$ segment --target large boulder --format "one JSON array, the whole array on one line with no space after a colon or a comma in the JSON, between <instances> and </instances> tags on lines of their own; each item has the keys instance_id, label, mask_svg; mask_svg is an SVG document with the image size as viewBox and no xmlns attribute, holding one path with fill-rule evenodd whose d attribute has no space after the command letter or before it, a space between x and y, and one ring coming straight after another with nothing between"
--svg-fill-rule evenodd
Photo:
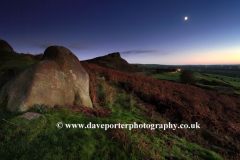
<instances>
[{"instance_id":1,"label":"large boulder","mask_svg":"<svg viewBox=\"0 0 240 160\"><path fill-rule=\"evenodd\" d=\"M0 92L0 100L7 102L7 110L12 112L19 111L25 111L29 109L34 106L34 104L45 104L50 108L56 105L68 106L69 105L76 105L92 107L92 103L89 94L89 77L88 73L84 70L77 57L68 49L64 47L60 46L49 46L45 51L42 59L34 64L28 67L19 73L12 79L8 83L3 86Z\"/></svg>"},{"instance_id":2,"label":"large boulder","mask_svg":"<svg viewBox=\"0 0 240 160\"><path fill-rule=\"evenodd\" d=\"M0 50L4 50L10 52L14 52L13 48L4 40L1 40L0 38Z\"/></svg>"}]
</instances>

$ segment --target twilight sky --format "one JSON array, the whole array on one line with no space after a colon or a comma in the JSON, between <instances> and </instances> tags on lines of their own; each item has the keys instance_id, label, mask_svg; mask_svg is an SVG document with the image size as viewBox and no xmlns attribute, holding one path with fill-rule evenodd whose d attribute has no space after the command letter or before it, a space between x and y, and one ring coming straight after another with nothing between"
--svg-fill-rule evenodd
<instances>
[{"instance_id":1,"label":"twilight sky","mask_svg":"<svg viewBox=\"0 0 240 160\"><path fill-rule=\"evenodd\" d=\"M0 7L0 39L6 40L13 48L17 53L43 53L48 46L55 45L63 46L69 49L81 60L91 59L96 57L101 56L114 52L120 52L122 58L126 59L130 63L155 64L175 65L190 64L240 64L240 0L56 0L6 0L1 2ZM188 21L183 19L188 15Z\"/></svg>"}]
</instances>

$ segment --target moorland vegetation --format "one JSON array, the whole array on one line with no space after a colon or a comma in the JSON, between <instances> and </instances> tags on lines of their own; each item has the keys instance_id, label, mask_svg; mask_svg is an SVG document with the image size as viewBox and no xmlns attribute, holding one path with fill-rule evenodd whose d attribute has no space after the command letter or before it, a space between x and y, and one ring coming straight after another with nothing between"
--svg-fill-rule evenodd
<instances>
[{"instance_id":1,"label":"moorland vegetation","mask_svg":"<svg viewBox=\"0 0 240 160\"><path fill-rule=\"evenodd\" d=\"M99 66L85 61L80 63L89 75L89 84L90 96L94 108L82 106L56 106L52 109L46 107L48 112L41 112L42 118L29 121L18 116L24 113L10 113L5 110L5 104L1 102L0 111L1 115L0 126L2 128L0 132L0 156L4 159L29 159L33 158L38 159L170 159L174 157L174 159L239 159L240 149L240 121L239 117L240 113L240 95L222 93L217 91L204 89L196 86L183 84L179 82L175 82L148 77L140 76ZM134 123L160 124L169 122L179 124L191 124L197 122L200 124L201 129L179 129L173 130L169 129L165 130L161 129L152 130L148 129L110 129L106 131L101 129L64 129L60 130L56 128L56 123L60 121L64 123L78 123L87 124L90 122L97 124ZM38 60L27 55L2 51L0 54L1 87L23 68L35 63ZM36 112L40 112L33 108L28 111ZM104 79L99 79L99 77L104 77Z\"/></svg>"}]
</instances>

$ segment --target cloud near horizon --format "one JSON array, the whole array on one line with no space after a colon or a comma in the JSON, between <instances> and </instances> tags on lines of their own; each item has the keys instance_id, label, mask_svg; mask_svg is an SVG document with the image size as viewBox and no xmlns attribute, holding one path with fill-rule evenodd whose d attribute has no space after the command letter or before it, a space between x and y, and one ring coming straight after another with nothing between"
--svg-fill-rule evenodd
<instances>
[{"instance_id":1,"label":"cloud near horizon","mask_svg":"<svg viewBox=\"0 0 240 160\"><path fill-rule=\"evenodd\" d=\"M165 52L161 52L157 50L128 50L130 51L119 52L122 54L136 54L149 53L153 53L161 55L169 54Z\"/></svg>"},{"instance_id":2,"label":"cloud near horizon","mask_svg":"<svg viewBox=\"0 0 240 160\"><path fill-rule=\"evenodd\" d=\"M119 53L126 54L137 54L146 53L150 53L157 52L157 50L130 50L128 51L121 52Z\"/></svg>"}]
</instances>

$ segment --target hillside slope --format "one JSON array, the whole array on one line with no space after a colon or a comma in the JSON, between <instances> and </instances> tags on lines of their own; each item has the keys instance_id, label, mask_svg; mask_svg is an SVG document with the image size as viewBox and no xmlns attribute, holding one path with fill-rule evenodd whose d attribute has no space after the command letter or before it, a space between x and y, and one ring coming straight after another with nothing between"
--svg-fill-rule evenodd
<instances>
[{"instance_id":1,"label":"hillside slope","mask_svg":"<svg viewBox=\"0 0 240 160\"><path fill-rule=\"evenodd\" d=\"M41 119L30 122L16 118L21 113L15 114L10 114L4 110L5 104L0 103L0 128L4 128L0 131L0 157L5 157L2 159L31 159L34 155L37 159L67 159L70 157L75 160L80 156L84 159L95 159L99 157L102 159L127 159L131 156L134 159L159 159L163 158L168 160L172 157L176 159L221 159L220 156L230 159L239 159L240 147L240 121L239 117L240 113L240 95L235 95L225 94L215 91L207 90L194 86L181 84L181 83L140 76L99 66L86 62L80 62L89 75L89 84L90 96L95 108L91 109L81 106L67 106L57 107L52 110L48 109L48 113L43 113L32 109L31 112L38 112L45 116ZM80 123L87 124L90 122L97 124L112 124L116 123L129 124L136 122L139 124L169 124L195 124L197 121L201 128L197 129L158 129L154 130L146 129L110 129L107 131L99 129L56 129L55 124L62 121L65 124ZM6 52L5 57L1 55L4 61L1 61L0 69L0 73L7 73L14 68L14 73L35 62L29 55ZM98 78L104 76L105 80ZM15 123L22 126L14 126ZM109 59L114 59L114 56Z\"/></svg>"},{"instance_id":2,"label":"hillside slope","mask_svg":"<svg viewBox=\"0 0 240 160\"><path fill-rule=\"evenodd\" d=\"M129 73L140 72L143 70L135 66L130 64L125 60L122 58L121 57L119 52L115 52L104 56L94 58L94 59L87 60L84 62L86 62L98 65L99 66L112 69L121 71ZM85 61L80 61L83 62Z\"/></svg>"},{"instance_id":3,"label":"hillside slope","mask_svg":"<svg viewBox=\"0 0 240 160\"><path fill-rule=\"evenodd\" d=\"M93 94L97 92L94 87L95 79L99 74L106 78L106 83L109 83L124 89L129 94L133 95L140 100L139 103L142 101L146 108L146 111L151 118L154 119L154 117L162 118L168 122L180 124L188 123L187 124L198 122L202 129L184 129L170 130L166 133L183 138L185 137L187 141L201 146L206 149L216 152L220 154L224 152L225 156L230 159L239 158L237 154L240 150L239 142L240 134L240 121L239 117L240 113L240 96L238 95L225 94L215 91L203 89L195 86L182 84L177 82L166 81L148 77L144 77L104 68L86 62L81 64L90 74L90 93L92 97L96 97ZM93 99L93 103L97 103L97 100ZM158 119L155 123L159 123Z\"/></svg>"}]
</instances>

